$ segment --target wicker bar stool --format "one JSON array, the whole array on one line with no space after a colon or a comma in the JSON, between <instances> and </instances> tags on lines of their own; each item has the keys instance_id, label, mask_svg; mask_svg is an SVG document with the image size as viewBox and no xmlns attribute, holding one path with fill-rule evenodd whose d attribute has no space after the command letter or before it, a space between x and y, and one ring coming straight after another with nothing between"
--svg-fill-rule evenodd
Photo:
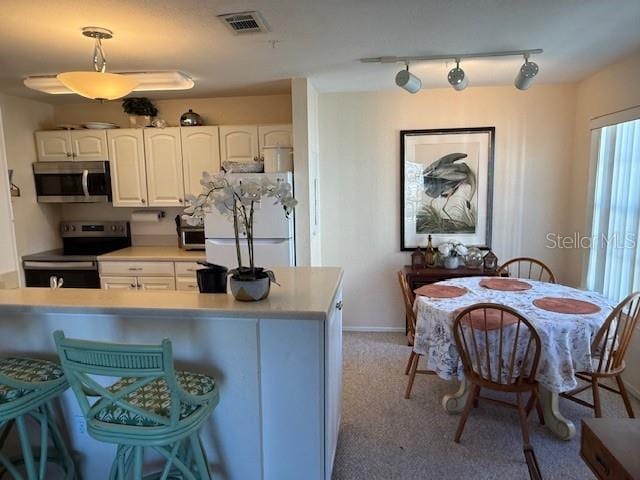
<instances>
[{"instance_id":1,"label":"wicker bar stool","mask_svg":"<svg viewBox=\"0 0 640 480\"><path fill-rule=\"evenodd\" d=\"M68 339L58 330L54 335L62 367L85 417L88 433L97 440L117 445L117 453L112 465L110 479L125 479L132 473L135 480L143 479L143 457L145 449L152 449L165 459L163 470L144 477L165 479L176 476L186 480L211 479L211 474L198 432L219 401L218 389L214 379L205 375L174 370L171 342L166 338L160 345L128 345Z\"/></svg>"},{"instance_id":2,"label":"wicker bar stool","mask_svg":"<svg viewBox=\"0 0 640 480\"><path fill-rule=\"evenodd\" d=\"M75 478L75 467L63 438L54 421L55 417L51 402L69 387L62 370L58 365L49 361L17 357L0 358L0 449L4 450L5 444L13 427L17 428L21 451L19 457L9 458L4 451L0 452L0 479L8 473L13 479L44 480L48 474L47 469L48 464L57 464L62 472L62 477L66 480ZM39 429L40 446L35 449L31 446L26 421L29 418L35 421ZM27 472L25 476L21 471Z\"/></svg>"}]
</instances>

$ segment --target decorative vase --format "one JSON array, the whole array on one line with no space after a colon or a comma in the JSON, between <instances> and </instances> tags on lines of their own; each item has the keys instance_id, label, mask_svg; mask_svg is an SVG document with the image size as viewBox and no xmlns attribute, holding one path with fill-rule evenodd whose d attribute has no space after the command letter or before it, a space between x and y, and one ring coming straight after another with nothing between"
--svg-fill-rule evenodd
<instances>
[{"instance_id":1,"label":"decorative vase","mask_svg":"<svg viewBox=\"0 0 640 480\"><path fill-rule=\"evenodd\" d=\"M449 256L445 258L444 259L444 267L448 269L457 269L459 266L459 257L455 256Z\"/></svg>"},{"instance_id":2,"label":"decorative vase","mask_svg":"<svg viewBox=\"0 0 640 480\"><path fill-rule=\"evenodd\" d=\"M241 278L236 275L232 275L229 280L229 284L232 294L236 300L243 301L261 301L269 296L271 280L267 274L262 272L257 275L259 278Z\"/></svg>"}]
</instances>

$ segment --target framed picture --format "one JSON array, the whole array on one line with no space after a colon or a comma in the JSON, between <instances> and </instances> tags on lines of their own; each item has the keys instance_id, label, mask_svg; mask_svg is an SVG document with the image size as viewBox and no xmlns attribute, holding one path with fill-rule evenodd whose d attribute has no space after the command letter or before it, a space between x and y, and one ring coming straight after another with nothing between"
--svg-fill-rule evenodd
<instances>
[{"instance_id":1,"label":"framed picture","mask_svg":"<svg viewBox=\"0 0 640 480\"><path fill-rule=\"evenodd\" d=\"M400 132L401 184L401 250L407 251L426 246L428 235L432 236L434 247L445 240L454 240L483 248L491 248L493 175L495 127L480 127L430 130L404 130Z\"/></svg>"}]
</instances>

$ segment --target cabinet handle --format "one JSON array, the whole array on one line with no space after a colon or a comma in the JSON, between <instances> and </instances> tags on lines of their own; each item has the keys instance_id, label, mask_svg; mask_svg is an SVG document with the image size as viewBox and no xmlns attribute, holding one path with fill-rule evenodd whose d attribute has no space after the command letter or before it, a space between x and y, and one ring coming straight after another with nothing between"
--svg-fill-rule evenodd
<instances>
[{"instance_id":1,"label":"cabinet handle","mask_svg":"<svg viewBox=\"0 0 640 480\"><path fill-rule=\"evenodd\" d=\"M177 199L179 200L179 204L180 202L181 204L185 202L184 201L182 198Z\"/></svg>"},{"instance_id":2,"label":"cabinet handle","mask_svg":"<svg viewBox=\"0 0 640 480\"><path fill-rule=\"evenodd\" d=\"M142 269L143 268L139 268L131 267L127 269L130 271L141 271Z\"/></svg>"},{"instance_id":3,"label":"cabinet handle","mask_svg":"<svg viewBox=\"0 0 640 480\"><path fill-rule=\"evenodd\" d=\"M337 302L336 306L337 310L342 310L343 306L343 301L341 300L338 302Z\"/></svg>"},{"instance_id":4,"label":"cabinet handle","mask_svg":"<svg viewBox=\"0 0 640 480\"><path fill-rule=\"evenodd\" d=\"M130 285L132 289L138 288L137 287L137 285L136 284L132 284Z\"/></svg>"},{"instance_id":5,"label":"cabinet handle","mask_svg":"<svg viewBox=\"0 0 640 480\"><path fill-rule=\"evenodd\" d=\"M68 158L72 157L72 153L68 152L66 154L67 159Z\"/></svg>"},{"instance_id":6,"label":"cabinet handle","mask_svg":"<svg viewBox=\"0 0 640 480\"><path fill-rule=\"evenodd\" d=\"M147 203L146 202L146 201L143 197L141 200L142 205L143 204Z\"/></svg>"},{"instance_id":7,"label":"cabinet handle","mask_svg":"<svg viewBox=\"0 0 640 480\"><path fill-rule=\"evenodd\" d=\"M609 468L608 467L604 461L602 460L600 456L596 454L595 457L596 461L603 469L606 475L609 476L610 472Z\"/></svg>"}]
</instances>

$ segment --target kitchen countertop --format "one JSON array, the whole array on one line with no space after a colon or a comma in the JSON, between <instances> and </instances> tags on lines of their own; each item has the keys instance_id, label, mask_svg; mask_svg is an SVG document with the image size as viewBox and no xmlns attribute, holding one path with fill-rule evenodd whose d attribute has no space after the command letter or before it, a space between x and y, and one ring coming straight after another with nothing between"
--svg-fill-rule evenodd
<instances>
[{"instance_id":1,"label":"kitchen countertop","mask_svg":"<svg viewBox=\"0 0 640 480\"><path fill-rule=\"evenodd\" d=\"M177 247L165 246L132 246L102 255L98 256L98 261L192 261L203 260L207 257L205 251L189 251L181 249Z\"/></svg>"},{"instance_id":2,"label":"kitchen countertop","mask_svg":"<svg viewBox=\"0 0 640 480\"><path fill-rule=\"evenodd\" d=\"M207 317L325 319L330 311L343 275L342 269L335 267L282 267L273 269L280 286L272 285L269 297L261 302L238 302L229 294L201 294L193 292L169 291L130 291L126 290L26 288L0 291L0 316L13 312L94 313L112 315L140 315L150 313L154 315L174 315L179 312L184 318Z\"/></svg>"}]
</instances>

